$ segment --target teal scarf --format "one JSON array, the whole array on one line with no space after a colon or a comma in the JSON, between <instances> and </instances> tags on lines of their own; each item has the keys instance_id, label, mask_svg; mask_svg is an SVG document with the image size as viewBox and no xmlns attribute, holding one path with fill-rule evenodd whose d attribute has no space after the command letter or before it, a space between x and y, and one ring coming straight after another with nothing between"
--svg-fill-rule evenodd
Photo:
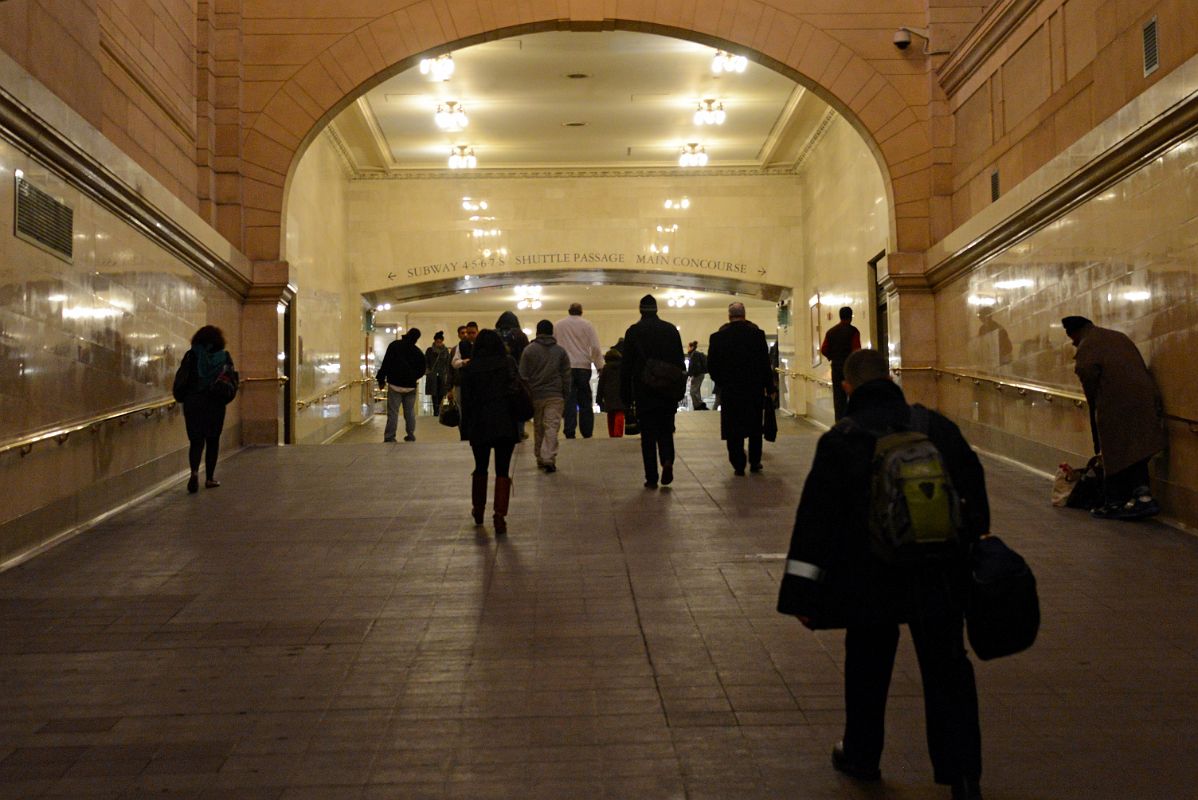
<instances>
[{"instance_id":1,"label":"teal scarf","mask_svg":"<svg viewBox=\"0 0 1198 800\"><path fill-rule=\"evenodd\" d=\"M228 355L225 350L209 351L206 347L199 345L194 345L191 351L195 360L201 388L206 389L210 387L219 373L221 368L228 361Z\"/></svg>"}]
</instances>

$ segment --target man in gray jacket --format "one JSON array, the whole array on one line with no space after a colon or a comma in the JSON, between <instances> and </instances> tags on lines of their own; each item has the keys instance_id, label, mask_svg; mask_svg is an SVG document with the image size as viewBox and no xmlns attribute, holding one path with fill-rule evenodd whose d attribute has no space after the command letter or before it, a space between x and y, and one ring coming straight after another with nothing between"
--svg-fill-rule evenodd
<instances>
[{"instance_id":1,"label":"man in gray jacket","mask_svg":"<svg viewBox=\"0 0 1198 800\"><path fill-rule=\"evenodd\" d=\"M556 472L555 462L558 448L558 432L572 379L570 360L565 349L558 345L553 334L553 323L542 319L536 326L536 337L524 350L519 363L519 373L529 385L533 399L534 449L538 466L548 473Z\"/></svg>"}]
</instances>

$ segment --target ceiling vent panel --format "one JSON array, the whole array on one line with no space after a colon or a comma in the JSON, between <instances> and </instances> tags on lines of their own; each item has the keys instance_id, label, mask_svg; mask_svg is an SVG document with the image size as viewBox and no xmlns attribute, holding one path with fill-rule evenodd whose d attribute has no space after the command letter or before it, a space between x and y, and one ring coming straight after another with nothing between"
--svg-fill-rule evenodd
<instances>
[{"instance_id":1,"label":"ceiling vent panel","mask_svg":"<svg viewBox=\"0 0 1198 800\"><path fill-rule=\"evenodd\" d=\"M22 177L16 177L15 234L19 238L49 252L70 264L73 260L73 209L38 188Z\"/></svg>"},{"instance_id":2,"label":"ceiling vent panel","mask_svg":"<svg viewBox=\"0 0 1198 800\"><path fill-rule=\"evenodd\" d=\"M1159 44L1157 18L1153 17L1142 27L1144 77L1146 77L1156 71L1159 66Z\"/></svg>"}]
</instances>

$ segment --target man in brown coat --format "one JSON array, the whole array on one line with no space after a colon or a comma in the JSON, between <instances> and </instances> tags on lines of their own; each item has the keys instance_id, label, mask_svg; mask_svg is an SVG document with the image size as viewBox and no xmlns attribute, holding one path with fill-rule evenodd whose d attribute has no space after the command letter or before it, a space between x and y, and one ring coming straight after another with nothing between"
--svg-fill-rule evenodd
<instances>
[{"instance_id":1,"label":"man in brown coat","mask_svg":"<svg viewBox=\"0 0 1198 800\"><path fill-rule=\"evenodd\" d=\"M1095 451L1101 454L1105 477L1104 488L1106 504L1090 511L1097 518L1139 519L1159 513L1159 508L1151 494L1147 461L1165 447L1161 404L1154 382L1135 343L1123 333L1095 326L1088 318L1070 315L1061 320L1065 331L1077 348L1075 371L1081 383L1090 409L1091 427Z\"/></svg>"}]
</instances>

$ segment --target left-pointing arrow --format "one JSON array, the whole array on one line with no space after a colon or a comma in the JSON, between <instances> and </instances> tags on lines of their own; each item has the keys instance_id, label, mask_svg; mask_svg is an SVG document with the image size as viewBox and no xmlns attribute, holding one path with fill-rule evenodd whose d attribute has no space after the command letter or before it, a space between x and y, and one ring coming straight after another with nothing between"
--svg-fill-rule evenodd
<instances>
[{"instance_id":1,"label":"left-pointing arrow","mask_svg":"<svg viewBox=\"0 0 1198 800\"><path fill-rule=\"evenodd\" d=\"M389 280L393 280L396 276L396 272L390 272L386 275Z\"/></svg>"}]
</instances>

